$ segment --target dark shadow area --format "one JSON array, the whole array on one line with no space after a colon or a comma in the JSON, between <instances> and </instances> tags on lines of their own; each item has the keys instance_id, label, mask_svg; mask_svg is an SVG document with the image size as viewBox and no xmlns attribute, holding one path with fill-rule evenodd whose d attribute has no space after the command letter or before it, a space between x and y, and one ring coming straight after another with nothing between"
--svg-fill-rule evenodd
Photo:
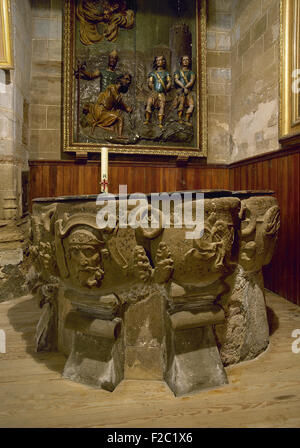
<instances>
[{"instance_id":1,"label":"dark shadow area","mask_svg":"<svg viewBox=\"0 0 300 448\"><path fill-rule=\"evenodd\" d=\"M34 296L31 299L29 295L28 300L17 304L8 311L8 317L11 325L17 333L21 333L22 337L26 343L26 353L30 354L35 361L39 363L43 363L51 370L57 372L62 373L66 360L65 356L58 352L36 352L35 335L36 327L41 314L41 310L38 306L37 301Z\"/></svg>"},{"instance_id":2,"label":"dark shadow area","mask_svg":"<svg viewBox=\"0 0 300 448\"><path fill-rule=\"evenodd\" d=\"M267 317L269 328L270 336L275 333L275 332L279 327L279 320L276 314L274 313L273 309L267 306L266 305Z\"/></svg>"}]
</instances>

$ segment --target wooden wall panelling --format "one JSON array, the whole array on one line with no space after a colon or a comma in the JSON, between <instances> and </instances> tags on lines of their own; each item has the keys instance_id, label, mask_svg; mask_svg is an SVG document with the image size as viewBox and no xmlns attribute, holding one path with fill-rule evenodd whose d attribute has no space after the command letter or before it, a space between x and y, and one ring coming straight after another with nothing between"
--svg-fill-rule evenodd
<instances>
[{"instance_id":1,"label":"wooden wall panelling","mask_svg":"<svg viewBox=\"0 0 300 448\"><path fill-rule=\"evenodd\" d=\"M196 189L230 189L229 172L228 168L218 167L210 167L209 165L205 167L187 167L184 172L185 188L183 188L189 190Z\"/></svg>"},{"instance_id":2,"label":"wooden wall panelling","mask_svg":"<svg viewBox=\"0 0 300 448\"><path fill-rule=\"evenodd\" d=\"M127 185L128 193L139 192L147 193L199 189L230 189L229 170L223 167L197 166L177 166L176 163L164 165L156 164L127 164L114 162L109 165L109 191L115 194L119 192L119 185ZM30 166L30 198L60 196L69 195L94 194L99 193L100 164L95 162L83 164L73 162L31 161Z\"/></svg>"},{"instance_id":3,"label":"wooden wall panelling","mask_svg":"<svg viewBox=\"0 0 300 448\"><path fill-rule=\"evenodd\" d=\"M300 162L300 155L299 151L286 153L272 154L269 160L246 161L239 164L235 164L231 169L231 181L234 189L259 189L274 190L276 196L278 200L281 211L281 226L278 243L271 264L264 269L265 273L265 283L268 288L291 301L300 305L300 222L299 216L300 204L300 185L299 178L300 170L299 166Z\"/></svg>"}]
</instances>

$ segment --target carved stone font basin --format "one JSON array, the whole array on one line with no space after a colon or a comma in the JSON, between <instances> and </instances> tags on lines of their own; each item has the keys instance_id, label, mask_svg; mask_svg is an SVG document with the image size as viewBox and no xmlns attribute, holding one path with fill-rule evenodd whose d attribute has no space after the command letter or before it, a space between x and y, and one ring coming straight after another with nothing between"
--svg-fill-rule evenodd
<instances>
[{"instance_id":1,"label":"carved stone font basin","mask_svg":"<svg viewBox=\"0 0 300 448\"><path fill-rule=\"evenodd\" d=\"M187 228L175 226L173 207L169 227L163 227L164 208L158 208L159 224L156 228L124 227L120 225L120 211L128 197L116 197L116 224L100 230L96 216L103 205L96 204L96 196L85 196L39 199L34 200L32 219L32 253L40 278L38 297L42 312L36 333L37 350L59 350L68 357L62 374L66 378L111 391L124 379L143 379L164 380L176 396L187 394L203 389L227 384L227 378L224 366L252 359L266 349L269 339L269 332L265 304L262 266L271 261L280 226L280 216L277 202L270 192L237 192L217 191L204 191L204 228L202 236L187 238ZM197 205L197 192L192 192L192 211Z\"/></svg>"}]
</instances>

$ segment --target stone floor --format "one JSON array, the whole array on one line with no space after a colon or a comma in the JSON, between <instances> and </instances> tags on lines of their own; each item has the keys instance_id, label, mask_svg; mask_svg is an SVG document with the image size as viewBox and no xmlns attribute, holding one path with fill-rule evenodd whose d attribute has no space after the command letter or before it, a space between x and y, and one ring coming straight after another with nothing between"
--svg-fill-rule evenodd
<instances>
[{"instance_id":1,"label":"stone floor","mask_svg":"<svg viewBox=\"0 0 300 448\"><path fill-rule=\"evenodd\" d=\"M61 373L66 359L58 353L35 353L33 344L34 332L40 313L34 300L28 296L0 304L0 328L6 332L7 344L7 354L0 354L0 427L144 427L278 427L300 427L300 354L292 353L292 331L300 328L300 308L267 291L267 302L271 325L271 341L268 350L253 361L245 362L237 366L226 368L230 384L222 388L201 392L189 397L175 398L167 386L160 381L123 381L113 393L98 390L63 379Z\"/></svg>"}]
</instances>

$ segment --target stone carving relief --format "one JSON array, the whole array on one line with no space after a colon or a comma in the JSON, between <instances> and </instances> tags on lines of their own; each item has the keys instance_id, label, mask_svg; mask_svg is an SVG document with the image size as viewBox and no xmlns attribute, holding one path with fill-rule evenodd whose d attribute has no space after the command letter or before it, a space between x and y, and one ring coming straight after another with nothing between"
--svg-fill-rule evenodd
<instances>
[{"instance_id":1,"label":"stone carving relief","mask_svg":"<svg viewBox=\"0 0 300 448\"><path fill-rule=\"evenodd\" d=\"M205 226L202 238L193 241L193 248L185 254L185 258L187 265L194 266L195 264L208 263L212 271L217 272L227 266L227 260L230 256L232 247L234 240L234 228L221 220L216 220L210 216Z\"/></svg>"},{"instance_id":2,"label":"stone carving relief","mask_svg":"<svg viewBox=\"0 0 300 448\"><path fill-rule=\"evenodd\" d=\"M278 236L280 225L280 213L278 205L274 205L275 201L273 197L263 197L261 198L250 198L243 201L240 216L242 222L239 264L247 271L255 271L261 269L263 265L268 264L271 260Z\"/></svg>"},{"instance_id":3,"label":"stone carving relief","mask_svg":"<svg viewBox=\"0 0 300 448\"><path fill-rule=\"evenodd\" d=\"M159 284L163 284L168 282L172 276L174 263L170 252L167 246L164 242L160 242L156 253L155 260L155 266L156 267L152 268L150 261L143 246L136 246L134 253L134 261L135 273L137 277L143 282L151 282Z\"/></svg>"},{"instance_id":4,"label":"stone carving relief","mask_svg":"<svg viewBox=\"0 0 300 448\"><path fill-rule=\"evenodd\" d=\"M101 284L104 274L102 267L101 248L103 245L103 241L100 241L94 233L86 228L80 228L76 229L72 229L69 235L64 242L64 246L66 254L67 266L70 273L71 279L81 286L86 286L90 288L102 286Z\"/></svg>"},{"instance_id":5,"label":"stone carving relief","mask_svg":"<svg viewBox=\"0 0 300 448\"><path fill-rule=\"evenodd\" d=\"M38 213L32 216L31 229L31 244L30 251L37 274L35 285L32 292L36 292L39 307L43 310L35 332L36 351L48 351L55 350L57 346L58 318L58 305L57 301L58 287L59 280L54 239L54 228L56 208L56 204L51 204L40 208Z\"/></svg>"},{"instance_id":6,"label":"stone carving relief","mask_svg":"<svg viewBox=\"0 0 300 448\"><path fill-rule=\"evenodd\" d=\"M37 271L45 281L50 276L54 276L58 275L54 239L54 228L56 205L45 206L39 215L32 216L31 229L32 234L30 252Z\"/></svg>"},{"instance_id":7,"label":"stone carving relief","mask_svg":"<svg viewBox=\"0 0 300 448\"><path fill-rule=\"evenodd\" d=\"M192 391L227 383L224 365L254 358L268 346L268 327L263 288L262 266L270 262L278 236L280 224L280 214L276 199L270 196L248 196L244 194L205 199L204 214L204 232L202 238L186 239L186 228L176 228L174 209L169 228L163 228L164 214L158 211L159 225L155 228L121 228L119 221L112 227L100 231L96 221L97 205L85 206L85 199L75 206L66 202L49 205L38 203L34 205L32 250L40 276L39 303L42 308L42 315L37 329L36 340L38 350L49 350L61 345L69 356L64 373L64 377L112 390L123 379L153 373L154 377L164 379L176 395L186 394ZM139 213L150 220L151 205ZM143 328L139 328L139 322L143 322Z\"/></svg>"},{"instance_id":8,"label":"stone carving relief","mask_svg":"<svg viewBox=\"0 0 300 448\"><path fill-rule=\"evenodd\" d=\"M232 364L240 361L254 358L267 347L269 339L269 331L265 303L262 267L270 262L272 257L278 236L280 225L280 212L275 197L252 197L242 201L241 211L239 215L241 222L238 261L238 265L232 276L227 279L230 286L230 292L223 295L221 303L224 309L226 319L224 324L216 327L216 333L220 349L221 357L224 364Z\"/></svg>"},{"instance_id":9,"label":"stone carving relief","mask_svg":"<svg viewBox=\"0 0 300 448\"><path fill-rule=\"evenodd\" d=\"M118 39L119 29L129 29L133 28L135 19L134 11L127 8L126 1L124 0L117 0L113 2L105 0L91 1L93 0L79 0L77 8L77 14L80 24L80 36L81 42L85 45L89 45L101 42L104 39L110 42L114 42ZM102 30L100 32L98 26L102 26ZM102 11L99 10L99 6L101 6Z\"/></svg>"},{"instance_id":10,"label":"stone carving relief","mask_svg":"<svg viewBox=\"0 0 300 448\"><path fill-rule=\"evenodd\" d=\"M39 288L37 296L38 298L39 306L42 310L42 314L37 325L35 338L36 342L36 351L51 351L57 349L58 313L58 305L57 301L58 287L58 278L52 277L49 283L43 285Z\"/></svg>"},{"instance_id":11,"label":"stone carving relief","mask_svg":"<svg viewBox=\"0 0 300 448\"><path fill-rule=\"evenodd\" d=\"M103 263L103 259L107 254L107 249L104 248L104 243L101 231L97 228L94 216L86 214L80 214L70 217L67 214L63 219L57 220L55 228L56 238L56 247L61 275L66 278L70 278L70 280L75 286L91 288L95 288L101 286L104 275Z\"/></svg>"}]
</instances>

